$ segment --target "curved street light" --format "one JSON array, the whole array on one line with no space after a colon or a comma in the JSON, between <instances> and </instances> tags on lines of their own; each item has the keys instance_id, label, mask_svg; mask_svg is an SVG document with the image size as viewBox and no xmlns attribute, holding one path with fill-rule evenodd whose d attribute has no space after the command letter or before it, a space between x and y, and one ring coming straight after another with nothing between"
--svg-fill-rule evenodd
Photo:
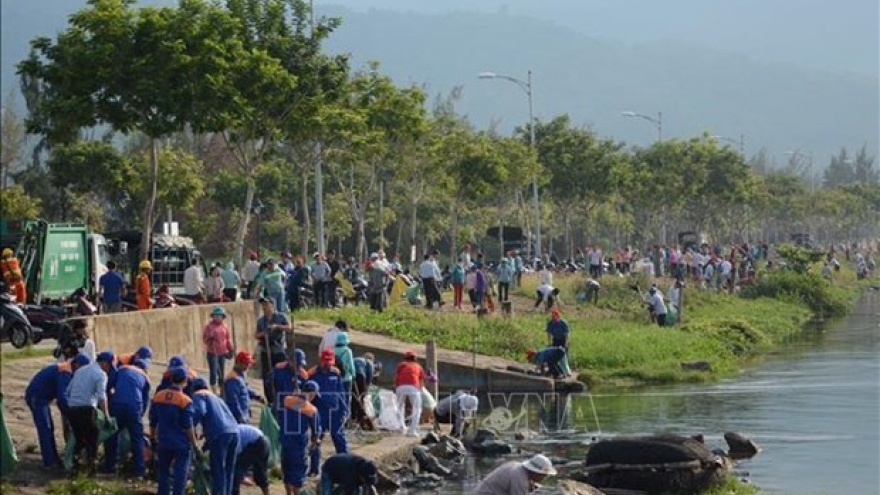
<instances>
[{"instance_id":1,"label":"curved street light","mask_svg":"<svg viewBox=\"0 0 880 495\"><path fill-rule=\"evenodd\" d=\"M745 158L745 139L744 134L741 134L739 140L734 139L726 136L720 135L712 135L711 138L720 141L722 141L737 145L738 145L740 153Z\"/></svg>"},{"instance_id":2,"label":"curved street light","mask_svg":"<svg viewBox=\"0 0 880 495\"><path fill-rule=\"evenodd\" d=\"M533 101L532 70L527 71L527 79L523 80L510 76L498 74L493 72L482 72L478 74L478 79L499 79L514 83L524 91L528 100L529 122L529 134L530 146L533 151L536 150L535 141L533 109ZM535 256L540 258L542 250L541 247L541 230L540 207L537 176L532 183L533 194L534 222L536 234L535 251Z\"/></svg>"},{"instance_id":3,"label":"curved street light","mask_svg":"<svg viewBox=\"0 0 880 495\"><path fill-rule=\"evenodd\" d=\"M658 133L658 142L662 142L663 137L662 128L662 112L658 112L657 117L655 118L651 116L631 111L625 111L621 112L622 116L634 118L640 118L647 121L652 123L656 126Z\"/></svg>"}]
</instances>

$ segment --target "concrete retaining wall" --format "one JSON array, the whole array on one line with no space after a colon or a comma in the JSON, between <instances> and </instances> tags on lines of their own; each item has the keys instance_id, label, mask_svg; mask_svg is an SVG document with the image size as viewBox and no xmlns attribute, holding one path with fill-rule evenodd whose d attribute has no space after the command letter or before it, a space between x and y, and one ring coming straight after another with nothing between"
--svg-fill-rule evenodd
<instances>
[{"instance_id":1,"label":"concrete retaining wall","mask_svg":"<svg viewBox=\"0 0 880 495\"><path fill-rule=\"evenodd\" d=\"M173 355L184 355L188 363L199 369L206 368L201 334L215 305L194 305L174 308L96 316L92 318L93 338L99 351L109 349L117 353L134 352L140 345L149 344L154 352L154 361L165 363ZM482 392L553 392L555 384L553 380L509 371L507 367L511 365L526 367L525 363L516 363L500 358L476 355L476 367L472 353L455 351L437 350L439 385L441 391L475 387ZM426 348L400 342L381 335L351 331L352 349L356 356L371 351L387 370L380 384L386 387L393 386L394 370L408 349L414 350L423 358ZM222 304L228 314L227 323L232 331L236 349L253 351L257 343L252 337L256 327L255 313L258 309L251 300ZM317 347L328 325L310 321L295 321L294 341L296 346L304 350L310 364L317 364Z\"/></svg>"}]
</instances>

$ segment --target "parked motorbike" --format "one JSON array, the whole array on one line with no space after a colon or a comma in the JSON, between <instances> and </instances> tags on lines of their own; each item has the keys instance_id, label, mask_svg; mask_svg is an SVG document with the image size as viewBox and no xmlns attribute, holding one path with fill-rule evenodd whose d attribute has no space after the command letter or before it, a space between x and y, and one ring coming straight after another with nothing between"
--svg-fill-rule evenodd
<instances>
[{"instance_id":1,"label":"parked motorbike","mask_svg":"<svg viewBox=\"0 0 880 495\"><path fill-rule=\"evenodd\" d=\"M298 287L299 295L299 299L300 305L302 309L307 309L315 306L315 302L314 287L310 284L304 284Z\"/></svg>"},{"instance_id":2,"label":"parked motorbike","mask_svg":"<svg viewBox=\"0 0 880 495\"><path fill-rule=\"evenodd\" d=\"M354 301L357 306L362 302L367 303L369 299L368 296L368 281L363 277L358 277L353 286L354 291L355 295Z\"/></svg>"},{"instance_id":3,"label":"parked motorbike","mask_svg":"<svg viewBox=\"0 0 880 495\"><path fill-rule=\"evenodd\" d=\"M34 342L34 331L23 310L9 293L8 288L4 283L0 283L0 338L7 339L16 348L20 349Z\"/></svg>"},{"instance_id":4,"label":"parked motorbike","mask_svg":"<svg viewBox=\"0 0 880 495\"><path fill-rule=\"evenodd\" d=\"M98 307L89 300L85 288L79 288L73 293L72 298L76 304L75 309L75 314L83 316L92 316L98 314Z\"/></svg>"}]
</instances>

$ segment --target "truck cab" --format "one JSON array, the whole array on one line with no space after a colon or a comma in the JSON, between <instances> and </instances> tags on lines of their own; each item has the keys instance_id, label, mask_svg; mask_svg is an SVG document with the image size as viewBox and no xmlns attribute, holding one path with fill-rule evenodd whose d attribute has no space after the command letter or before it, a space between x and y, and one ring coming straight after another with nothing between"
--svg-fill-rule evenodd
<instances>
[{"instance_id":1,"label":"truck cab","mask_svg":"<svg viewBox=\"0 0 880 495\"><path fill-rule=\"evenodd\" d=\"M151 282L154 289L162 285L167 285L172 295L180 295L184 293L183 283L185 270L190 267L194 258L201 258L192 238L184 236L154 233L151 238L151 243L147 253L147 258L151 263L153 267ZM137 267L140 260L141 233L137 231L106 233L108 241L110 255L116 261L121 273L130 284L137 278Z\"/></svg>"}]
</instances>

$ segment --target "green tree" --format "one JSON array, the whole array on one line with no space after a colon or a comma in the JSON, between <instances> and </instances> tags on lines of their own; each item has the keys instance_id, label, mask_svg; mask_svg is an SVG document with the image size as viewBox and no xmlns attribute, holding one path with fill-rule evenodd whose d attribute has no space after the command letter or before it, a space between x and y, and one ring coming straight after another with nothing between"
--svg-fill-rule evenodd
<instances>
[{"instance_id":1,"label":"green tree","mask_svg":"<svg viewBox=\"0 0 880 495\"><path fill-rule=\"evenodd\" d=\"M3 218L14 219L34 219L39 218L41 210L41 203L39 199L28 195L22 186L17 184L6 188L0 195L0 211L3 215Z\"/></svg>"}]
</instances>

